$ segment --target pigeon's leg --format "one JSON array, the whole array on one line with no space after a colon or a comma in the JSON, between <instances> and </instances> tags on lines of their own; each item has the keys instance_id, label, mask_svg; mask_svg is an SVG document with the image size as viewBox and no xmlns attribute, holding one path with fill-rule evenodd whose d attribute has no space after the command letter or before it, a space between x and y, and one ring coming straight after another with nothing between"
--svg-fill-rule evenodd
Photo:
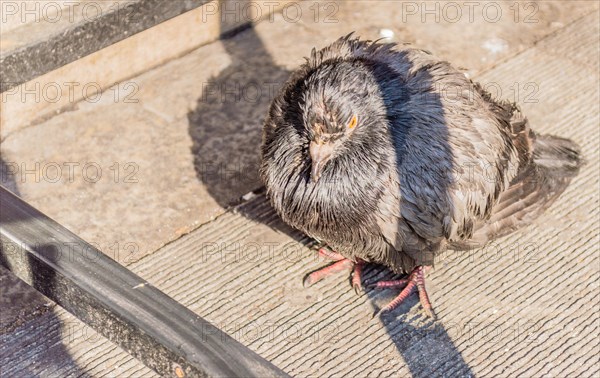
<instances>
[{"instance_id":1,"label":"pigeon's leg","mask_svg":"<svg viewBox=\"0 0 600 378\"><path fill-rule=\"evenodd\" d=\"M340 254L336 252L330 250L326 248L320 248L318 251L319 256L327 259L335 261L344 260L345 258Z\"/></svg>"},{"instance_id":2,"label":"pigeon's leg","mask_svg":"<svg viewBox=\"0 0 600 378\"><path fill-rule=\"evenodd\" d=\"M328 276L348 269L353 268L352 285L357 293L357 295L362 288L361 283L361 277L364 264L363 260L359 260L355 263L350 260L345 258L339 253L321 247L318 252L321 257L335 261L334 263L325 267L312 272L306 276L303 282L304 287L308 287Z\"/></svg>"},{"instance_id":3,"label":"pigeon's leg","mask_svg":"<svg viewBox=\"0 0 600 378\"><path fill-rule=\"evenodd\" d=\"M435 315L425 287L425 266L417 266L411 273L407 279L403 279L390 281L381 281L371 286L374 288L404 287L400 294L379 312L382 313L391 311L397 307L416 290L418 291L420 302L426 314L435 320Z\"/></svg>"}]
</instances>

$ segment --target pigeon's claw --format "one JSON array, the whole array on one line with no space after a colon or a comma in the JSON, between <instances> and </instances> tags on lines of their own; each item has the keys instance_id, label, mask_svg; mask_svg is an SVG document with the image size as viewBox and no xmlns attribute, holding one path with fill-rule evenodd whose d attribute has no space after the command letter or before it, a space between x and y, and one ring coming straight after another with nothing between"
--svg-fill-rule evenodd
<instances>
[{"instance_id":1,"label":"pigeon's claw","mask_svg":"<svg viewBox=\"0 0 600 378\"><path fill-rule=\"evenodd\" d=\"M415 290L418 292L420 301L426 315L433 319L437 318L434 312L425 287L425 268L422 266L417 266L412 272L407 279L396 280L392 281L381 281L369 287L382 289L383 288L404 287L400 294L384 307L380 310L379 314L392 311L408 298Z\"/></svg>"},{"instance_id":2,"label":"pigeon's claw","mask_svg":"<svg viewBox=\"0 0 600 378\"><path fill-rule=\"evenodd\" d=\"M360 295L363 290L361 282L362 280L362 274L365 263L361 260L359 259L354 265L353 271L352 282L352 286L354 290L357 295Z\"/></svg>"}]
</instances>

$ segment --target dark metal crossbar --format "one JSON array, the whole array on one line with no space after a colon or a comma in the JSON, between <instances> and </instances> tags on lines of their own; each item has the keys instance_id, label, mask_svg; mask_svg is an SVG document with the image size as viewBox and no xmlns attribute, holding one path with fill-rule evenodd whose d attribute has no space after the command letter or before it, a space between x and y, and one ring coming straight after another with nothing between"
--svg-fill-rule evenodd
<instances>
[{"instance_id":1,"label":"dark metal crossbar","mask_svg":"<svg viewBox=\"0 0 600 378\"><path fill-rule=\"evenodd\" d=\"M94 329L124 349L160 374L179 377L200 376L241 377L279 377L288 375L228 335L177 302L31 206L4 188L0 186L0 262L22 279Z\"/></svg>"}]
</instances>

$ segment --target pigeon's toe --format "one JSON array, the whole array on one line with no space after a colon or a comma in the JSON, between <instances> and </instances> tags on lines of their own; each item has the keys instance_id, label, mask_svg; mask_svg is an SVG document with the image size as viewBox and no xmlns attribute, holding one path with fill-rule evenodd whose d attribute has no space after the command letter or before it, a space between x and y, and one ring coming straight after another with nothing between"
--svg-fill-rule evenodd
<instances>
[{"instance_id":1,"label":"pigeon's toe","mask_svg":"<svg viewBox=\"0 0 600 378\"><path fill-rule=\"evenodd\" d=\"M363 261L359 259L354 265L352 279L352 287L353 287L356 294L360 296L363 291L363 289L361 281L362 281L362 275L363 269L365 265L364 261Z\"/></svg>"},{"instance_id":2,"label":"pigeon's toe","mask_svg":"<svg viewBox=\"0 0 600 378\"><path fill-rule=\"evenodd\" d=\"M368 286L370 287L380 289L384 288L403 287L403 289L398 296L379 311L379 314L390 312L396 308L406 300L413 292L418 291L420 303L426 315L435 320L436 316L428 296L425 286L425 280L424 276L426 267L418 266L412 272L407 279L403 279L390 281L380 281L375 284Z\"/></svg>"},{"instance_id":3,"label":"pigeon's toe","mask_svg":"<svg viewBox=\"0 0 600 378\"><path fill-rule=\"evenodd\" d=\"M346 259L341 260L337 261L330 265L324 267L312 272L305 277L303 283L304 287L308 287L330 275L352 268L354 263L350 260Z\"/></svg>"}]
</instances>

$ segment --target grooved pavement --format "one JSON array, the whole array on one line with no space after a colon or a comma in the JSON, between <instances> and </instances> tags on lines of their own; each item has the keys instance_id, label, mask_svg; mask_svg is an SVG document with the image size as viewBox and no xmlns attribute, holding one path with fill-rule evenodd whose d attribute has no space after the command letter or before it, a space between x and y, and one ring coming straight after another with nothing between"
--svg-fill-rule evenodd
<instances>
[{"instance_id":1,"label":"grooved pavement","mask_svg":"<svg viewBox=\"0 0 600 378\"><path fill-rule=\"evenodd\" d=\"M383 320L369 320L374 308L384 303L393 293L367 291L366 295L356 296L349 286L347 274L329 278L309 289L301 288L303 274L321 265L300 235L282 225L261 195L133 265L132 269L294 376L458 376L574 376L591 377L600 374L598 313L600 301L598 238L598 61L589 53L597 47L598 17L594 14L577 21L562 31L478 77L484 83L498 83L503 89L515 84L537 83L536 92L521 104L536 132L568 136L581 144L587 164L563 196L533 225L493 243L481 250L446 253L429 276L430 293L440 320L433 323L423 316L415 299ZM372 267L365 276L366 283L389 273Z\"/></svg>"},{"instance_id":2,"label":"grooved pavement","mask_svg":"<svg viewBox=\"0 0 600 378\"><path fill-rule=\"evenodd\" d=\"M150 254L157 241L150 242L144 257L128 266L133 271L294 376L502 376L572 376L591 377L600 376L600 289L599 228L598 224L599 146L598 45L598 12L580 18L514 56L483 69L476 79L502 90L503 97L518 100L535 131L569 137L580 143L588 163L563 196L534 224L481 250L459 253L447 252L428 276L429 291L439 318L435 323L422 316L416 298L384 318L371 320L374 309L389 300L396 291L368 291L359 297L351 290L347 275L334 276L308 289L301 288L303 274L322 265L303 236L281 224L261 194L228 212L212 212L203 225ZM21 362L11 361L12 368L26 365L26 358L43 355L49 339L60 357L66 355L71 359L60 366L40 367L49 360L39 360L30 372L76 376L154 376L149 370L103 338L80 324L58 307L18 329L23 338L11 338L5 346L28 349ZM144 108L166 116L156 118L156 124L176 123L187 111L176 108L181 114L167 114L168 109L150 93L142 93ZM392 275L378 267L368 267L364 283ZM141 139L162 140L167 146L177 138L163 135L155 130ZM138 187L121 188L105 201L117 202L123 193L142 193ZM39 198L41 210L68 195L61 192L58 197ZM76 230L79 218L69 218L64 207L51 217L68 219ZM98 236L101 220L90 215L91 235ZM133 109L113 104L114 114L136 115ZM174 202L182 193L175 195L156 183L165 193L165 202ZM131 218L137 222L153 215L148 208ZM107 216L118 218L124 207L110 207ZM18 150L9 140L1 146L14 154ZM134 158L145 159L147 151L135 150ZM81 109L92 117L91 105L85 103ZM216 57L210 70L218 72L220 62ZM181 164L169 168L182 172L188 167ZM182 93L178 102L188 101L189 93ZM166 147L159 146L155 154L160 157ZM149 233L143 240L156 239L156 233ZM215 199L232 197L214 192ZM206 51L220 52L214 43ZM185 149L177 159L183 159L190 153ZM129 146L116 141L116 150ZM135 115L135 126L145 123ZM243 41L248 38L247 31L238 37ZM167 218L173 216L169 211L161 214ZM187 81L185 76L170 79ZM194 228L189 225L180 234Z\"/></svg>"}]
</instances>

